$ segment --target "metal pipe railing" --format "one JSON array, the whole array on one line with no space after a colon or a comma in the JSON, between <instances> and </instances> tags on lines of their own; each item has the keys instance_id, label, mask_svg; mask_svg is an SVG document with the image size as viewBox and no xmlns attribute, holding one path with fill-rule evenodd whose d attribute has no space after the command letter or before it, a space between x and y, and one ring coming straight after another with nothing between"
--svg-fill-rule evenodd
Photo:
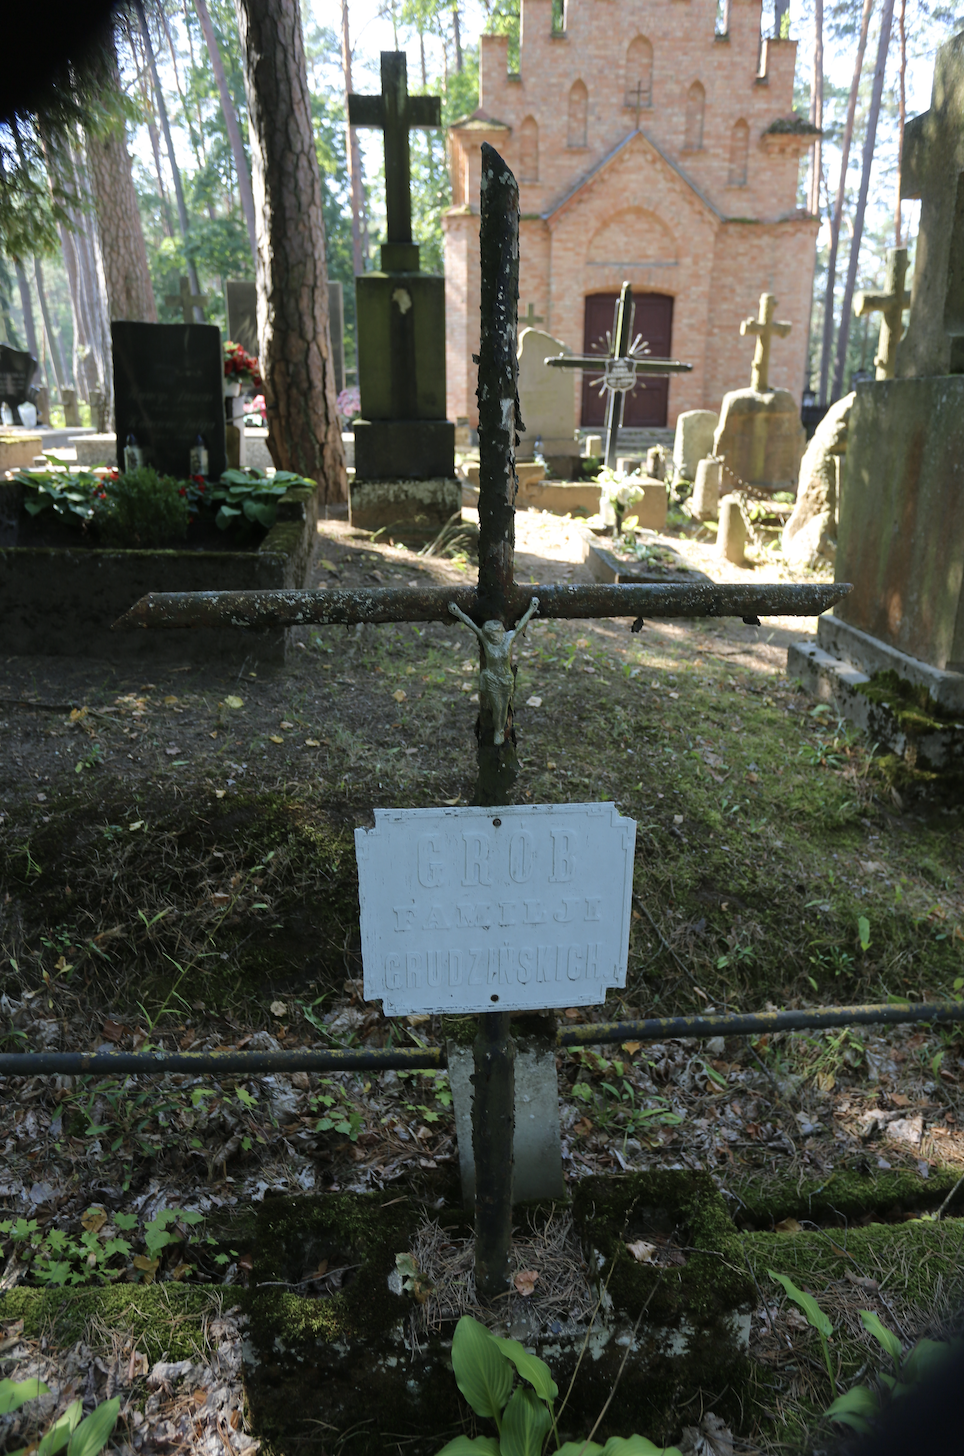
<instances>
[{"instance_id":1,"label":"metal pipe railing","mask_svg":"<svg viewBox=\"0 0 964 1456\"><path fill-rule=\"evenodd\" d=\"M255 1075L275 1072L316 1071L443 1070L447 1064L444 1047L391 1047L312 1049L243 1052L239 1051L60 1052L0 1053L0 1076L60 1075L133 1073L137 1074L231 1072ZM722 1036L795 1031L845 1025L964 1022L964 1000L933 1003L869 1004L847 1007L820 1007L801 1010L683 1016L603 1023L589 1023L559 1031L555 1040L560 1049L630 1040L653 1041L671 1038L705 1039Z\"/></svg>"}]
</instances>

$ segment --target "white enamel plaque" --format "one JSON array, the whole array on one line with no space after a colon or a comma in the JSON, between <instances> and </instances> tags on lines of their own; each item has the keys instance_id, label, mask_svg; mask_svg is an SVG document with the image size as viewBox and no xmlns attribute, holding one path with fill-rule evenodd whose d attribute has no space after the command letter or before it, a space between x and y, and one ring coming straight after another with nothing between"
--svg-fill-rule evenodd
<instances>
[{"instance_id":1,"label":"white enamel plaque","mask_svg":"<svg viewBox=\"0 0 964 1456\"><path fill-rule=\"evenodd\" d=\"M609 803L492 807L375 810L375 828L355 830L365 999L382 999L385 1015L537 1009L602 1004L610 987L624 987L626 979L636 825Z\"/></svg>"}]
</instances>

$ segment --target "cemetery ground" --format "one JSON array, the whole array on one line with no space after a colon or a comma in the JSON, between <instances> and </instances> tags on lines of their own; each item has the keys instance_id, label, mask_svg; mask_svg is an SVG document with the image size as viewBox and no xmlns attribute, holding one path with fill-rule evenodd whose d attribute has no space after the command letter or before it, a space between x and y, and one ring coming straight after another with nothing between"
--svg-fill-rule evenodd
<instances>
[{"instance_id":1,"label":"cemetery ground","mask_svg":"<svg viewBox=\"0 0 964 1456\"><path fill-rule=\"evenodd\" d=\"M271 1367L274 1397L249 1373L248 1401L241 1386L242 1339L345 1341L402 1321L412 1351L468 1309L521 1337L600 1314L593 1250L608 1251L614 1290L640 1260L705 1302L708 1282L734 1280L749 1292L749 1356L683 1406L659 1388L628 1413L617 1395L596 1438L631 1431L673 1443L715 1411L743 1451L799 1446L833 1396L881 1365L858 1311L871 1309L904 1343L949 1326L961 1301L964 1033L915 1025L568 1049L558 1055L563 1163L572 1204L517 1208L513 1289L495 1315L477 1309L471 1295L471 1219L462 1211L451 1101L444 1073L8 1078L0 1105L1 1375L47 1381L46 1410L121 1395L117 1450L275 1450L432 1452L473 1422L449 1375L430 1389L437 1430L415 1433L371 1392L366 1423L316 1425L311 1442L281 1439L277 1411L307 1398L294 1356ZM455 623L318 630L284 668L140 667L20 657L0 663L0 926L4 1050L418 1045L472 1037L472 1026L422 1016L391 1023L362 1001L353 831L378 807L468 803L473 787L476 648ZM613 801L639 824L628 986L601 1008L560 1013L566 1026L591 1020L956 995L964 946L961 785L938 784L883 755L785 677L786 645L815 625L773 618L757 629L735 621L649 622L634 636L627 621L533 623L518 655L519 802ZM335 521L320 522L314 585L467 581L475 576L469 543L453 558L423 557ZM616 1200L605 1218L606 1178L677 1170L685 1213L643 1239ZM585 580L567 523L521 512L517 580ZM809 1290L832 1321L833 1391L818 1336L768 1273L772 1268ZM607 1397L585 1358L561 1430L585 1437ZM23 1446L37 1424L27 1408L2 1422L7 1443ZM385 1286L397 1255L410 1257L400 1295ZM299 1233L286 1196L308 1200Z\"/></svg>"}]
</instances>

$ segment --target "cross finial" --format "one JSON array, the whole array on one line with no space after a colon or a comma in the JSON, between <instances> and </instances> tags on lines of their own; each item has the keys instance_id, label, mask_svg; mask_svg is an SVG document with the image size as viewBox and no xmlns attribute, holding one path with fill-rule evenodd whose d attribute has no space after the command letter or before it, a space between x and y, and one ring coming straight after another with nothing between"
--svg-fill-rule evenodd
<instances>
[{"instance_id":1,"label":"cross finial","mask_svg":"<svg viewBox=\"0 0 964 1456\"><path fill-rule=\"evenodd\" d=\"M190 323L195 322L194 309L203 310L209 300L206 294L194 295L191 291L189 279L181 275L179 285L179 293L172 295L165 295L165 301L168 307L175 308L180 306L184 323Z\"/></svg>"},{"instance_id":2,"label":"cross finial","mask_svg":"<svg viewBox=\"0 0 964 1456\"><path fill-rule=\"evenodd\" d=\"M532 327L545 321L543 316L536 315L534 304L530 301L528 305L527 314L518 321L520 327Z\"/></svg>"},{"instance_id":3,"label":"cross finial","mask_svg":"<svg viewBox=\"0 0 964 1456\"><path fill-rule=\"evenodd\" d=\"M435 128L441 126L441 102L438 96L410 96L407 89L407 64L405 52L382 51L381 56L381 94L377 96L350 94L348 100L350 125L381 129L384 134L387 230L387 246L383 247L382 262L387 272L397 269L418 270L418 247L412 242L411 219L409 131L413 128Z\"/></svg>"},{"instance_id":4,"label":"cross finial","mask_svg":"<svg viewBox=\"0 0 964 1456\"><path fill-rule=\"evenodd\" d=\"M776 301L774 294L764 293L760 295L759 314L757 319L747 318L740 325L741 336L756 335L756 343L751 370L751 389L763 394L769 390L769 356L772 336L786 337L790 334L792 326L790 322L778 322L774 320Z\"/></svg>"},{"instance_id":5,"label":"cross finial","mask_svg":"<svg viewBox=\"0 0 964 1456\"><path fill-rule=\"evenodd\" d=\"M854 301L854 314L859 317L876 311L881 313L877 353L874 360L876 380L894 379L897 348L903 333L902 314L911 304L911 292L904 287L907 265L907 247L889 249L884 293L880 294L862 291L857 294Z\"/></svg>"}]
</instances>

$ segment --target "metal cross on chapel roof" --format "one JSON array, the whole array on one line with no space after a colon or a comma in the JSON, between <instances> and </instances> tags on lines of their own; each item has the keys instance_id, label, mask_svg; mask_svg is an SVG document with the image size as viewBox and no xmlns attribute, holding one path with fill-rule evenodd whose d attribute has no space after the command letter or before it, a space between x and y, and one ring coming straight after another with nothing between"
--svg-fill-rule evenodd
<instances>
[{"instance_id":1,"label":"metal cross on chapel roof","mask_svg":"<svg viewBox=\"0 0 964 1456\"><path fill-rule=\"evenodd\" d=\"M478 625L498 623L510 629L537 597L539 618L756 616L765 612L798 615L818 615L850 590L842 584L771 585L625 585L517 586L514 581L514 518L517 483L514 460L518 370L517 343L519 205L516 178L493 147L483 143L481 210L481 329L479 354L480 530L478 587L430 587L148 594L114 625L130 627L251 626L452 620L452 602ZM475 1052L473 1139L476 1173L476 1287L484 1298L505 1293L511 1237L514 1082L508 1011L481 1014ZM507 805L518 770L510 707L504 733L499 735L491 701L482 693L478 725L478 777L474 802L488 806Z\"/></svg>"}]
</instances>

